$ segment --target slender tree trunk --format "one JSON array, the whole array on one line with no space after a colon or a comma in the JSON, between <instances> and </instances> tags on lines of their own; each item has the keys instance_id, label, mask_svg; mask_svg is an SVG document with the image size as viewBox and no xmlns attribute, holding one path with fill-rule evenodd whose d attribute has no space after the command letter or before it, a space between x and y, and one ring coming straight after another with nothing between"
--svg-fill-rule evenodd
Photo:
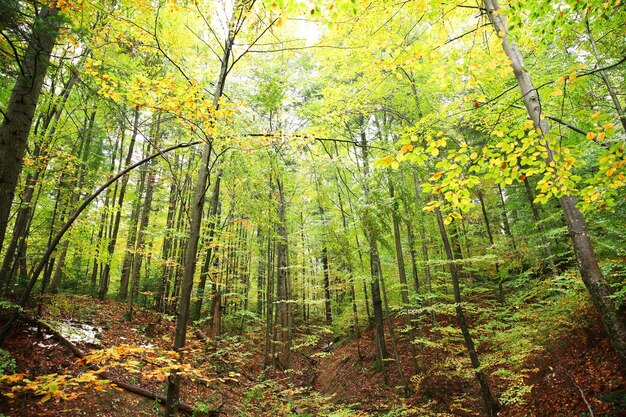
<instances>
[{"instance_id":1,"label":"slender tree trunk","mask_svg":"<svg viewBox=\"0 0 626 417\"><path fill-rule=\"evenodd\" d=\"M278 358L278 363L281 369L289 369L291 365L291 311L290 307L291 303L289 263L288 240L286 217L286 205L284 193L284 187L279 174L276 179L279 200L278 209L278 221L276 225L278 238L277 245L277 303L279 311L280 339L281 347Z\"/></svg>"},{"instance_id":2,"label":"slender tree trunk","mask_svg":"<svg viewBox=\"0 0 626 417\"><path fill-rule=\"evenodd\" d=\"M487 414L491 417L497 417L499 406L492 394L486 376L482 370L478 354L475 349L474 342L469 329L462 304L458 270L455 261L461 259L453 257L452 247L448 238L443 219L440 211L436 208L437 221L450 271L452 280L456 314L459 324L475 375L480 385L482 397Z\"/></svg>"},{"instance_id":3,"label":"slender tree trunk","mask_svg":"<svg viewBox=\"0 0 626 417\"><path fill-rule=\"evenodd\" d=\"M132 321L133 304L139 289L140 274L142 261L145 255L145 234L148 226L156 177L156 173L153 167L150 167L147 174L146 185L146 190L143 205L141 211L141 216L132 265L132 269L130 286L130 290L128 295L127 312L127 319ZM158 148L158 144L154 147Z\"/></svg>"},{"instance_id":4,"label":"slender tree trunk","mask_svg":"<svg viewBox=\"0 0 626 417\"><path fill-rule=\"evenodd\" d=\"M375 220L367 218L364 222L369 245L371 280L371 289L373 308L376 340L378 359L378 363L384 373L385 382L387 382L387 371L385 365L385 360L388 356L386 348L384 331L382 302L380 290L380 279L381 275L378 246L374 230L370 223ZM364 193L366 201L369 199L369 189L367 182L369 175L369 166L366 136L362 126L361 137L361 145L364 180Z\"/></svg>"},{"instance_id":5,"label":"slender tree trunk","mask_svg":"<svg viewBox=\"0 0 626 417\"><path fill-rule=\"evenodd\" d=\"M482 191L478 191L478 196L484 221L485 223L485 227L490 245L493 249L494 245L494 239L491 230L490 222L483 196ZM506 301L504 290L504 277L500 277L500 272L499 263L496 259L495 263L496 277L498 284L498 297L501 304L504 305Z\"/></svg>"},{"instance_id":6,"label":"slender tree trunk","mask_svg":"<svg viewBox=\"0 0 626 417\"><path fill-rule=\"evenodd\" d=\"M619 314L603 274L599 267L583 215L576 206L577 200L575 196L565 195L558 199L566 219L581 273L582 279L590 294L594 305L602 319L612 344L620 358L623 370L626 370L626 318ZM484 0L484 4L497 35L502 38L503 49L511 61L512 66L521 91L526 109L536 128L546 140L550 163L553 159L553 152L546 136L550 130L546 118L542 117L541 104L538 91L533 84L525 65L523 57L517 45L509 39L506 19L500 11L500 7L497 0Z\"/></svg>"},{"instance_id":7,"label":"slender tree trunk","mask_svg":"<svg viewBox=\"0 0 626 417\"><path fill-rule=\"evenodd\" d=\"M381 283L384 306L385 310L387 314L386 318L389 335L391 339L391 343L397 368L397 371L404 386L405 396L409 396L411 391L409 381L406 377L403 370L397 345L397 338L391 317L391 311L389 306L387 293L384 281L382 274L382 268L380 264L380 258L379 261L379 271L381 271L381 276L380 283Z\"/></svg>"},{"instance_id":8,"label":"slender tree trunk","mask_svg":"<svg viewBox=\"0 0 626 417\"><path fill-rule=\"evenodd\" d=\"M432 277L430 269L430 259L427 240L426 231L424 224L424 219L423 216L419 224L420 230L421 250L424 263L425 282L429 296L429 306L433 306L432 293ZM413 178L414 182L415 194L418 205L418 207L423 207L419 180L416 173L414 173ZM431 324L433 328L436 323L436 317L434 312L431 308Z\"/></svg>"},{"instance_id":9,"label":"slender tree trunk","mask_svg":"<svg viewBox=\"0 0 626 417\"><path fill-rule=\"evenodd\" d=\"M100 279L98 295L100 299L104 299L108 291L110 280L110 271L112 260L116 245L121 221L121 217L127 184L129 180L129 175L123 178L119 187L119 192L113 225L110 238L107 247L107 259L103 267L102 277ZM130 141L125 161L126 167L131 163L134 149L135 142L138 132L139 112L136 107L134 110L133 131ZM125 126L123 123L120 127L121 143L120 148L123 148ZM123 295L120 292L120 297Z\"/></svg>"},{"instance_id":10,"label":"slender tree trunk","mask_svg":"<svg viewBox=\"0 0 626 417\"><path fill-rule=\"evenodd\" d=\"M209 204L209 218L207 242L207 250L203 270L200 276L200 280L196 294L197 300L194 306L193 314L192 316L194 320L198 320L201 312L206 284L206 279L210 272L210 266L213 259L213 247L216 225L219 220L219 203L220 189L221 175L218 173Z\"/></svg>"},{"instance_id":11,"label":"slender tree trunk","mask_svg":"<svg viewBox=\"0 0 626 417\"><path fill-rule=\"evenodd\" d=\"M523 182L524 182L525 189L528 201L532 211L533 216L537 229L539 232L541 241L544 248L547 260L551 269L553 273L559 273L559 270L555 263L554 258L550 244L548 240L545 235L545 231L539 211L534 201L534 196L528 179L526 177Z\"/></svg>"},{"instance_id":12,"label":"slender tree trunk","mask_svg":"<svg viewBox=\"0 0 626 417\"><path fill-rule=\"evenodd\" d=\"M275 245L271 236L268 237L267 252L267 271L266 300L266 320L265 339L264 362L264 372L268 372L270 367L271 361L272 332L273 324L274 289L274 251L273 249Z\"/></svg>"},{"instance_id":13,"label":"slender tree trunk","mask_svg":"<svg viewBox=\"0 0 626 417\"><path fill-rule=\"evenodd\" d=\"M262 256L262 251L264 246L265 240L265 236L262 230L261 226L258 226L257 233L257 238L259 250L259 255L257 267L257 305L256 303L257 314L259 317L263 317L264 307L263 300L264 302L264 293L263 289L265 284L265 273L266 269L264 263L264 256Z\"/></svg>"},{"instance_id":14,"label":"slender tree trunk","mask_svg":"<svg viewBox=\"0 0 626 417\"><path fill-rule=\"evenodd\" d=\"M65 240L62 245L62 249L58 258L52 279L48 288L48 292L54 294L58 292L58 287L61 281L63 273L63 269L69 246L69 241Z\"/></svg>"},{"instance_id":15,"label":"slender tree trunk","mask_svg":"<svg viewBox=\"0 0 626 417\"><path fill-rule=\"evenodd\" d=\"M114 221L112 216L109 216L111 208L111 202L114 206L115 204L118 188L116 184L113 190L108 189L106 194L104 208L101 217L100 229L98 234L97 241L96 252L93 259L94 265L92 273L92 284L93 292L99 295L100 287L96 290L96 285L98 278L98 269L100 269L100 284L102 283L104 268L104 264L100 260L100 244L105 235L110 240ZM116 141L111 159L110 170L111 174L115 171L118 148L118 141ZM124 151L120 148L120 155ZM123 148L123 142L119 146Z\"/></svg>"},{"instance_id":16,"label":"slender tree trunk","mask_svg":"<svg viewBox=\"0 0 626 417\"><path fill-rule=\"evenodd\" d=\"M177 352L185 346L187 325L189 319L190 301L197 256L198 246L206 188L210 177L210 162L212 151L212 138L208 137L203 149L200 167L195 186L193 201L191 208L191 220L189 236L185 255L183 275L181 285L180 299L178 305L175 335L173 349ZM219 101L222 96L228 71L231 54L234 41L235 32L229 22L229 30L224 46L220 70L213 98L213 105L215 109L219 109ZM164 415L166 417L175 417L178 409L180 385L180 374L174 373L168 379L167 400ZM235 20L233 15L231 22Z\"/></svg>"},{"instance_id":17,"label":"slender tree trunk","mask_svg":"<svg viewBox=\"0 0 626 417\"><path fill-rule=\"evenodd\" d=\"M136 198L131 215L128 235L126 244L125 255L123 261L120 281L119 296L120 300L127 300L129 280L132 270L132 265L134 258L134 250L136 246L137 234L137 230L139 223L141 211L141 204L146 182L146 172L142 171L140 174L140 179L137 185Z\"/></svg>"},{"instance_id":18,"label":"slender tree trunk","mask_svg":"<svg viewBox=\"0 0 626 417\"><path fill-rule=\"evenodd\" d=\"M398 270L401 289L400 290L402 302L404 307L409 306L408 287L401 240L400 231L400 225L398 209L398 202L396 201L395 190L392 180L389 173L388 181L390 197L391 197L393 206L392 211L392 217L395 247Z\"/></svg>"},{"instance_id":19,"label":"slender tree trunk","mask_svg":"<svg viewBox=\"0 0 626 417\"><path fill-rule=\"evenodd\" d=\"M172 244L172 235L174 224L176 210L177 196L177 185L173 182L170 187L169 199L165 235L161 251L161 263L165 265L161 270L161 276L158 283L156 298L156 307L158 311L165 312L165 297L167 285L167 272L170 266L168 266Z\"/></svg>"},{"instance_id":20,"label":"slender tree trunk","mask_svg":"<svg viewBox=\"0 0 626 417\"><path fill-rule=\"evenodd\" d=\"M361 338L361 333L359 323L355 288L354 285L353 266L351 256L346 248L343 255L345 260L345 267L347 270L349 278L348 278L352 310L354 334L357 340ZM339 203L339 207L342 220L342 224L344 237L347 241L348 231L348 225L340 190L337 193ZM339 155L338 151L336 147L337 158ZM356 345L359 349L359 356L360 354L360 346ZM338 188L339 186L339 181L336 181Z\"/></svg>"},{"instance_id":21,"label":"slender tree trunk","mask_svg":"<svg viewBox=\"0 0 626 417\"><path fill-rule=\"evenodd\" d=\"M413 287L416 294L419 293L419 281L417 263L417 252L415 248L415 236L413 231L413 227L410 220L406 220L406 224L410 255L411 260Z\"/></svg>"},{"instance_id":22,"label":"slender tree trunk","mask_svg":"<svg viewBox=\"0 0 626 417\"><path fill-rule=\"evenodd\" d=\"M504 193L500 185L498 183L498 194L500 202L501 208L501 215L504 233L508 236L511 242L512 247L515 252L517 252L517 246L515 238L513 234L512 234L505 202Z\"/></svg>"},{"instance_id":23,"label":"slender tree trunk","mask_svg":"<svg viewBox=\"0 0 626 417\"><path fill-rule=\"evenodd\" d=\"M325 316L325 320L326 324L331 324L332 322L331 298L330 285L329 268L328 253L325 245L322 250L323 279L324 295Z\"/></svg>"}]
</instances>

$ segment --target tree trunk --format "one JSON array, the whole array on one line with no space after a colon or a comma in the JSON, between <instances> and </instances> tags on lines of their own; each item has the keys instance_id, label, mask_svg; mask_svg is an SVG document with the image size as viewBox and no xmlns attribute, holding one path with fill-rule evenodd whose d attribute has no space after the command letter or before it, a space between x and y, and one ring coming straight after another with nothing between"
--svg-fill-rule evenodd
<instances>
[{"instance_id":1,"label":"tree trunk","mask_svg":"<svg viewBox=\"0 0 626 417\"><path fill-rule=\"evenodd\" d=\"M478 196L484 221L485 223L485 227L490 245L493 250L494 247L494 240L493 235L491 231L491 227L489 218L484 200L483 194L479 190ZM498 284L498 297L501 304L504 305L506 301L504 290L504 278L500 276L499 262L496 259L495 264L496 277Z\"/></svg>"},{"instance_id":2,"label":"tree trunk","mask_svg":"<svg viewBox=\"0 0 626 417\"><path fill-rule=\"evenodd\" d=\"M218 173L209 204L209 211L208 216L210 220L208 226L207 247L204 264L196 294L197 300L194 306L192 318L195 320L199 320L202 307L207 277L210 273L210 266L213 260L213 245L216 225L219 220L219 202L221 175Z\"/></svg>"},{"instance_id":3,"label":"tree trunk","mask_svg":"<svg viewBox=\"0 0 626 417\"><path fill-rule=\"evenodd\" d=\"M524 183L526 195L532 212L536 227L539 232L541 241L544 248L546 257L549 265L553 273L559 273L559 270L555 263L550 244L548 240L545 235L545 230L543 226L541 217L538 209L534 201L534 196L528 179L526 177L523 181Z\"/></svg>"},{"instance_id":4,"label":"tree trunk","mask_svg":"<svg viewBox=\"0 0 626 417\"><path fill-rule=\"evenodd\" d=\"M161 262L166 265L162 269L157 289L156 298L156 307L159 312L164 312L165 301L165 297L167 286L167 272L169 268L168 265L172 244L172 234L175 218L177 198L177 185L173 181L170 187L169 200L166 222L166 229L163 243L161 251Z\"/></svg>"},{"instance_id":5,"label":"tree trunk","mask_svg":"<svg viewBox=\"0 0 626 417\"><path fill-rule=\"evenodd\" d=\"M448 238L443 219L440 211L436 208L437 221L450 271L452 280L456 314L459 324L475 375L480 385L482 397L487 414L491 417L497 417L499 406L496 400L492 395L488 382L481 368L481 364L466 320L462 302L459 281L459 274L455 260L460 260L460 258L455 259L452 251L452 247Z\"/></svg>"},{"instance_id":6,"label":"tree trunk","mask_svg":"<svg viewBox=\"0 0 626 417\"><path fill-rule=\"evenodd\" d=\"M262 251L264 246L265 238L261 226L258 226L257 231L257 236L259 251L259 255L257 267L257 302L256 307L258 316L262 318L264 310L263 300L264 300L263 294L263 290L265 279L264 273L266 269L264 263L264 256L262 256Z\"/></svg>"},{"instance_id":7,"label":"tree trunk","mask_svg":"<svg viewBox=\"0 0 626 417\"><path fill-rule=\"evenodd\" d=\"M173 350L178 351L185 346L187 325L189 319L190 301L197 257L197 253L206 188L210 177L210 167L209 163L212 155L212 137L208 137L203 148L201 164L196 182L191 210L191 219L189 235L185 254L183 275L181 285L180 297L176 314L177 318ZM224 46L224 51L221 61L220 73L217 82L213 98L213 105L216 111L219 107L219 101L222 96L228 70L235 33L230 27ZM175 417L177 413L180 387L180 374L174 373L168 379L167 402L164 417Z\"/></svg>"},{"instance_id":8,"label":"tree trunk","mask_svg":"<svg viewBox=\"0 0 626 417\"><path fill-rule=\"evenodd\" d=\"M376 220L367 217L364 222L366 233L368 239L370 259L370 268L372 280L371 287L376 342L378 359L378 364L384 373L385 382L387 382L387 373L385 365L385 360L388 356L386 348L384 329L382 301L380 290L380 280L381 274L378 248L377 241L374 229L370 223ZM369 166L366 135L362 125L361 138L361 146L364 180L364 193L366 201L369 199L369 186L366 184L369 176Z\"/></svg>"},{"instance_id":9,"label":"tree trunk","mask_svg":"<svg viewBox=\"0 0 626 417\"><path fill-rule=\"evenodd\" d=\"M515 238L512 233L508 217L508 213L506 207L504 193L500 185L498 183L498 194L500 202L501 208L501 215L503 226L504 233L508 236L511 241L511 244L514 251L517 252L517 246Z\"/></svg>"},{"instance_id":10,"label":"tree trunk","mask_svg":"<svg viewBox=\"0 0 626 417\"><path fill-rule=\"evenodd\" d=\"M127 300L129 279L132 269L132 264L134 257L134 249L136 245L137 235L137 230L140 218L141 210L141 200L144 192L146 180L146 172L140 172L140 179L137 185L136 197L130 219L130 222L124 257L122 267L120 280L119 297L120 300Z\"/></svg>"},{"instance_id":11,"label":"tree trunk","mask_svg":"<svg viewBox=\"0 0 626 417\"><path fill-rule=\"evenodd\" d=\"M269 370L271 362L272 330L273 326L274 288L274 249L275 245L271 236L268 236L267 253L267 281L265 295L266 293L266 318L265 339L264 362L264 372L270 371Z\"/></svg>"},{"instance_id":12,"label":"tree trunk","mask_svg":"<svg viewBox=\"0 0 626 417\"><path fill-rule=\"evenodd\" d=\"M142 260L145 254L145 234L148 226L156 177L156 173L153 167L149 167L146 182L146 190L142 209L141 210L141 216L132 265L132 269L130 286L130 290L128 295L127 312L127 319L132 321L133 303L139 289L139 283ZM158 148L157 144L154 148Z\"/></svg>"},{"instance_id":13,"label":"tree trunk","mask_svg":"<svg viewBox=\"0 0 626 417\"><path fill-rule=\"evenodd\" d=\"M58 9L54 7L43 6L39 14L35 19L32 34L20 65L20 72L13 88L0 130L0 186L0 247L2 247L18 178L20 173L24 154L35 111L49 63L52 51L59 32L59 28L61 20L58 16Z\"/></svg>"},{"instance_id":14,"label":"tree trunk","mask_svg":"<svg viewBox=\"0 0 626 417\"><path fill-rule=\"evenodd\" d=\"M284 370L289 369L291 364L291 303L289 263L288 238L286 220L286 205L284 193L284 187L280 176L277 176L276 181L278 192L279 201L278 208L278 221L276 225L278 238L277 245L277 301L280 330L280 349L278 357L278 363L280 368Z\"/></svg>"},{"instance_id":15,"label":"tree trunk","mask_svg":"<svg viewBox=\"0 0 626 417\"><path fill-rule=\"evenodd\" d=\"M584 284L589 292L594 305L601 317L610 340L620 358L623 370L626 370L626 318L619 313L611 296L611 292L599 267L588 232L584 217L576 206L577 200L574 196L564 195L559 200L567 222L568 229L570 233ZM523 57L517 45L508 39L508 31L505 17L501 12L497 0L484 0L484 4L497 35L502 38L503 49L510 59L528 114L533 121L536 128L544 138L549 133L549 126L546 118L542 117L541 103L539 98L538 91L533 84L525 65ZM548 141L545 142L548 150L548 162L553 161L553 152Z\"/></svg>"},{"instance_id":16,"label":"tree trunk","mask_svg":"<svg viewBox=\"0 0 626 417\"><path fill-rule=\"evenodd\" d=\"M401 288L400 290L403 307L409 306L408 287L401 240L400 232L398 206L398 202L396 201L395 190L392 180L389 173L388 182L390 196L392 200L392 217L396 257Z\"/></svg>"},{"instance_id":17,"label":"tree trunk","mask_svg":"<svg viewBox=\"0 0 626 417\"><path fill-rule=\"evenodd\" d=\"M107 247L107 259L103 267L102 276L99 285L98 297L103 300L108 291L110 280L110 269L119 231L120 223L126 188L129 180L129 175L123 178L119 188L119 192L113 225L110 238ZM138 133L139 112L136 107L134 111L133 132L130 141L128 150L125 161L126 167L131 163L132 159L135 142L136 137ZM125 127L123 123L120 127L121 141L121 148L123 145Z\"/></svg>"},{"instance_id":18,"label":"tree trunk","mask_svg":"<svg viewBox=\"0 0 626 417\"><path fill-rule=\"evenodd\" d=\"M325 321L328 325L332 324L331 294L330 289L329 265L327 249L325 245L322 250L323 281L324 295L325 317Z\"/></svg>"}]
</instances>

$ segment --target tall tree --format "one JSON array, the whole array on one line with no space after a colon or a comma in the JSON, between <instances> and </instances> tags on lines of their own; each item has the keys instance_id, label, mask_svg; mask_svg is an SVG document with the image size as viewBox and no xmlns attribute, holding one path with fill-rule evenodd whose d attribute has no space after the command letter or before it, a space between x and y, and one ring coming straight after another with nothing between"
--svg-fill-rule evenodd
<instances>
[{"instance_id":1,"label":"tall tree","mask_svg":"<svg viewBox=\"0 0 626 417\"><path fill-rule=\"evenodd\" d=\"M0 166L0 248L3 243L19 174L21 170L24 155L36 108L55 43L59 32L60 24L59 10L54 1L51 6L43 6L34 20L28 41L28 45L22 59L18 64L19 72L7 107L3 114L4 118L0 130L0 160L4 162Z\"/></svg>"},{"instance_id":2,"label":"tall tree","mask_svg":"<svg viewBox=\"0 0 626 417\"><path fill-rule=\"evenodd\" d=\"M577 206L578 199L569 193L564 193L559 199L568 227L578 262L583 282L590 294L595 307L599 312L612 344L619 356L622 363L622 368L626 370L626 319L617 309L610 289L606 282L595 255L584 217ZM502 48L510 60L522 97L528 115L533 122L535 128L544 140L548 155L548 163L554 162L554 152L548 135L550 131L548 119L543 116L539 93L534 85L525 63L524 58L517 44L509 37L506 19L497 0L484 0L483 4L496 33L502 40Z\"/></svg>"}]
</instances>

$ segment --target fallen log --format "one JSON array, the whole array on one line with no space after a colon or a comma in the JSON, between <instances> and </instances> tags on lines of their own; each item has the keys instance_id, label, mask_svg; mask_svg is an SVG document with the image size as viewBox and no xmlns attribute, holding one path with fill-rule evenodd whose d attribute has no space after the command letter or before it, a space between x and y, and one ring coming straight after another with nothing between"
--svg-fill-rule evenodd
<instances>
[{"instance_id":1,"label":"fallen log","mask_svg":"<svg viewBox=\"0 0 626 417\"><path fill-rule=\"evenodd\" d=\"M155 393L139 387L109 378L109 374L106 372L98 374L99 378L110 380L112 384L129 392L142 396L151 400L154 400L163 405L166 403L166 396ZM62 344L72 351L77 358L84 359L86 355L83 351L63 336L59 332L46 322L29 317L24 314L20 317L25 321L34 325L41 326L60 340ZM178 406L179 410L188 414L193 414L194 410L194 407L181 401ZM98 366L90 363L89 368L96 371L100 369ZM220 413L220 410L215 410L210 413Z\"/></svg>"}]
</instances>

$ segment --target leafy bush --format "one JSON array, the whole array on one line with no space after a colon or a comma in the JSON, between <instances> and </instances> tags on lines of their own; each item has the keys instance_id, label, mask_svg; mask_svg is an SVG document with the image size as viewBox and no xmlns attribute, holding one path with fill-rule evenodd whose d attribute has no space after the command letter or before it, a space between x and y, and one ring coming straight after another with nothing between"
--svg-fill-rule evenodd
<instances>
[{"instance_id":1,"label":"leafy bush","mask_svg":"<svg viewBox=\"0 0 626 417\"><path fill-rule=\"evenodd\" d=\"M10 353L3 349L0 349L0 373L7 375L15 372L17 367L16 360L11 357Z\"/></svg>"}]
</instances>

